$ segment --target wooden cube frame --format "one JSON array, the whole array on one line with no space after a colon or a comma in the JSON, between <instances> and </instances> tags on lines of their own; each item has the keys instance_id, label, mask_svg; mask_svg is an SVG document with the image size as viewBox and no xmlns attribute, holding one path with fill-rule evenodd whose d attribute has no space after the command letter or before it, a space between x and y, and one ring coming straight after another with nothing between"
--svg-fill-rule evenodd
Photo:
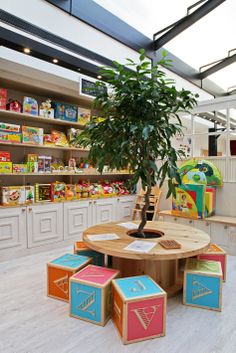
<instances>
[{"instance_id":1,"label":"wooden cube frame","mask_svg":"<svg viewBox=\"0 0 236 353\"><path fill-rule=\"evenodd\" d=\"M119 271L114 269L109 269L104 267L92 265L88 265L88 266L80 271L70 278L70 316L102 326L105 326L107 322L111 316L111 284L113 279L119 276ZM75 293L80 293L84 296L81 302L76 308L74 308L75 302L73 299ZM104 272L111 275L102 283L96 283L96 278L102 278ZM74 313L79 307L79 310L84 312L83 315ZM81 279L82 275L95 278L93 279Z\"/></svg>"},{"instance_id":2,"label":"wooden cube frame","mask_svg":"<svg viewBox=\"0 0 236 353\"><path fill-rule=\"evenodd\" d=\"M222 249L222 248L215 244L210 244L210 246L208 250L205 253L198 255L198 259L200 260L204 260L217 261L221 262L222 271L223 275L223 279L224 283L226 281L227 267L227 255L226 251Z\"/></svg>"},{"instance_id":3,"label":"wooden cube frame","mask_svg":"<svg viewBox=\"0 0 236 353\"><path fill-rule=\"evenodd\" d=\"M91 263L92 259L88 257L71 254L64 254L64 255L53 260L47 263L47 296L52 298L57 299L68 302L69 300L69 278L84 267ZM66 265L58 264L52 262L62 258L67 255L69 259L68 261L73 261L73 259L78 260L74 257L81 257L79 258L84 261L79 265L74 268Z\"/></svg>"},{"instance_id":4,"label":"wooden cube frame","mask_svg":"<svg viewBox=\"0 0 236 353\"><path fill-rule=\"evenodd\" d=\"M153 282L155 286L162 290L158 293L149 295L142 295L138 297L132 298L127 298L123 293L120 288L117 284L115 280L112 281L112 297L113 301L112 310L112 319L116 327L122 341L125 344L133 343L150 339L165 336L166 332L166 311L167 295L165 291L149 276L145 275L149 280ZM154 334L149 336L132 339L128 339L128 318L129 304L134 305L139 302L146 303L147 307L151 307L154 311L150 314L155 314L157 305L156 301L163 299L162 320L162 333ZM140 308L135 308L131 311L135 311L136 315L144 329L147 329L151 321L145 325L145 319L143 322L141 315ZM135 276L131 277L122 278L121 280L125 280L131 278L139 280L139 278L144 276ZM147 315L146 311L144 314Z\"/></svg>"},{"instance_id":5,"label":"wooden cube frame","mask_svg":"<svg viewBox=\"0 0 236 353\"><path fill-rule=\"evenodd\" d=\"M221 262L212 261L200 260L193 258L189 258L186 262L184 274L183 302L184 305L212 310L221 311L222 309L222 284L223 278L221 266ZM190 279L192 281L191 286L195 285L196 290L191 290L191 299L189 299L189 291L188 282ZM215 268L215 273L212 271L207 271L207 266L211 266ZM196 265L195 269L190 269L191 262ZM202 298L206 299L206 296L208 296L206 302L203 301ZM197 269L198 263L199 264L200 270ZM210 281L212 283L207 284L206 281ZM205 271L201 269L201 268L206 267Z\"/></svg>"}]
</instances>

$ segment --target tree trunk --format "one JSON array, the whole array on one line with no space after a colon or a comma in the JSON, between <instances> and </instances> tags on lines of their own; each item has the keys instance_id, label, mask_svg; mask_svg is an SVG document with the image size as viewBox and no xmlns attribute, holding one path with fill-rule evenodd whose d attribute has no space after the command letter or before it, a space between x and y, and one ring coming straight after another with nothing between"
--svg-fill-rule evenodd
<instances>
[{"instance_id":1,"label":"tree trunk","mask_svg":"<svg viewBox=\"0 0 236 353\"><path fill-rule=\"evenodd\" d=\"M147 220L146 213L148 209L150 204L149 200L150 198L151 190L152 186L150 185L148 185L145 195L145 203L142 209L141 216L141 221L138 228L138 233L142 234L145 239L145 235L143 231L144 227L146 224Z\"/></svg>"}]
</instances>

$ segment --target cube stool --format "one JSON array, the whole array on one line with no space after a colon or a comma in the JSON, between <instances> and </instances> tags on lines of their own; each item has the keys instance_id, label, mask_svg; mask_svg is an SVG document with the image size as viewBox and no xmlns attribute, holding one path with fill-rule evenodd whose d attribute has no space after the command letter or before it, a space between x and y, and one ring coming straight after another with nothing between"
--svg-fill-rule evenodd
<instances>
[{"instance_id":1,"label":"cube stool","mask_svg":"<svg viewBox=\"0 0 236 353\"><path fill-rule=\"evenodd\" d=\"M198 259L202 260L219 261L221 264L223 276L223 281L226 281L226 269L227 257L227 253L221 248L215 244L210 244L210 246L209 248L205 253L198 255Z\"/></svg>"},{"instance_id":2,"label":"cube stool","mask_svg":"<svg viewBox=\"0 0 236 353\"><path fill-rule=\"evenodd\" d=\"M166 335L165 334L166 310L166 300L167 296L165 291L158 285L147 275L140 275L142 276L137 276L118 279L112 281L113 304L112 307L112 318L124 344L145 340Z\"/></svg>"},{"instance_id":3,"label":"cube stool","mask_svg":"<svg viewBox=\"0 0 236 353\"><path fill-rule=\"evenodd\" d=\"M92 262L91 258L85 256L81 256L67 253L60 257L52 261L47 264L47 296L66 301L69 302L69 279L72 275L80 270L87 265Z\"/></svg>"},{"instance_id":4,"label":"cube stool","mask_svg":"<svg viewBox=\"0 0 236 353\"><path fill-rule=\"evenodd\" d=\"M80 255L91 257L93 259L92 263L95 265L102 266L104 265L104 254L98 252L90 249L90 248L87 247L86 243L82 241L79 241L74 243L74 253Z\"/></svg>"},{"instance_id":5,"label":"cube stool","mask_svg":"<svg viewBox=\"0 0 236 353\"><path fill-rule=\"evenodd\" d=\"M77 273L70 278L70 316L94 323L99 325L104 326L109 319L111 314L111 281L119 275L119 271L114 269L109 269L104 267L92 265L89 265Z\"/></svg>"},{"instance_id":6,"label":"cube stool","mask_svg":"<svg viewBox=\"0 0 236 353\"><path fill-rule=\"evenodd\" d=\"M183 304L208 309L221 311L222 303L222 271L220 262L213 261L199 260L191 258L187 260L184 273L184 287Z\"/></svg>"}]
</instances>

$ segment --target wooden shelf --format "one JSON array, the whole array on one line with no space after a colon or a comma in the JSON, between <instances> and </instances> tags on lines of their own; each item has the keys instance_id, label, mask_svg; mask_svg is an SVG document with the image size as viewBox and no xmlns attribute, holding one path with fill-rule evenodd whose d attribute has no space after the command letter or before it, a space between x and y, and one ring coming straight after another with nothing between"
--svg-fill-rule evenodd
<instances>
[{"instance_id":1,"label":"wooden shelf","mask_svg":"<svg viewBox=\"0 0 236 353\"><path fill-rule=\"evenodd\" d=\"M41 148L45 149L49 149L56 150L54 149L61 150L78 151L88 152L90 150L88 149L79 148L71 147L54 146L40 145L28 144L18 143L10 143L0 142L0 145L3 145L7 147L8 146L22 147L29 148L37 148L41 149Z\"/></svg>"},{"instance_id":2,"label":"wooden shelf","mask_svg":"<svg viewBox=\"0 0 236 353\"><path fill-rule=\"evenodd\" d=\"M108 176L117 175L131 175L131 173L125 172L112 172L100 173L95 171L91 172L86 172L80 171L82 172L75 173L69 172L65 172L37 173L0 173L0 176L55 176L53 175L58 176L105 176L110 175Z\"/></svg>"},{"instance_id":3,"label":"wooden shelf","mask_svg":"<svg viewBox=\"0 0 236 353\"><path fill-rule=\"evenodd\" d=\"M79 129L85 129L85 126L80 124L76 122L72 122L56 119L51 119L40 116L31 115L31 114L22 113L14 112L15 111L1 110L0 108L0 117L4 119L7 118L22 120L27 125L27 121L32 122L37 122L54 125L59 125L71 127L75 127Z\"/></svg>"}]
</instances>

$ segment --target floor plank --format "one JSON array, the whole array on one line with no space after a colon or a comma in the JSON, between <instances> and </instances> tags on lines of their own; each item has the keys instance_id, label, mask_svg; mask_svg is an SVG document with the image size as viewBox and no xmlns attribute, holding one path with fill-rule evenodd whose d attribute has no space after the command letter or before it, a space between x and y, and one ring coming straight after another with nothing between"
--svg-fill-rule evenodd
<instances>
[{"instance_id":1,"label":"floor plank","mask_svg":"<svg viewBox=\"0 0 236 353\"><path fill-rule=\"evenodd\" d=\"M0 264L0 352L7 353L115 353L131 352L140 353L146 352L151 353L232 353L236 353L236 302L235 298L236 288L236 257L229 256L227 282L223 284L223 309L222 313L189 307L182 305L182 295L168 300L167 321L167 332L166 337L123 346L111 321L103 328L68 316L68 304L46 297L46 262L66 252L72 252L72 247L32 255L6 262Z\"/></svg>"}]
</instances>

